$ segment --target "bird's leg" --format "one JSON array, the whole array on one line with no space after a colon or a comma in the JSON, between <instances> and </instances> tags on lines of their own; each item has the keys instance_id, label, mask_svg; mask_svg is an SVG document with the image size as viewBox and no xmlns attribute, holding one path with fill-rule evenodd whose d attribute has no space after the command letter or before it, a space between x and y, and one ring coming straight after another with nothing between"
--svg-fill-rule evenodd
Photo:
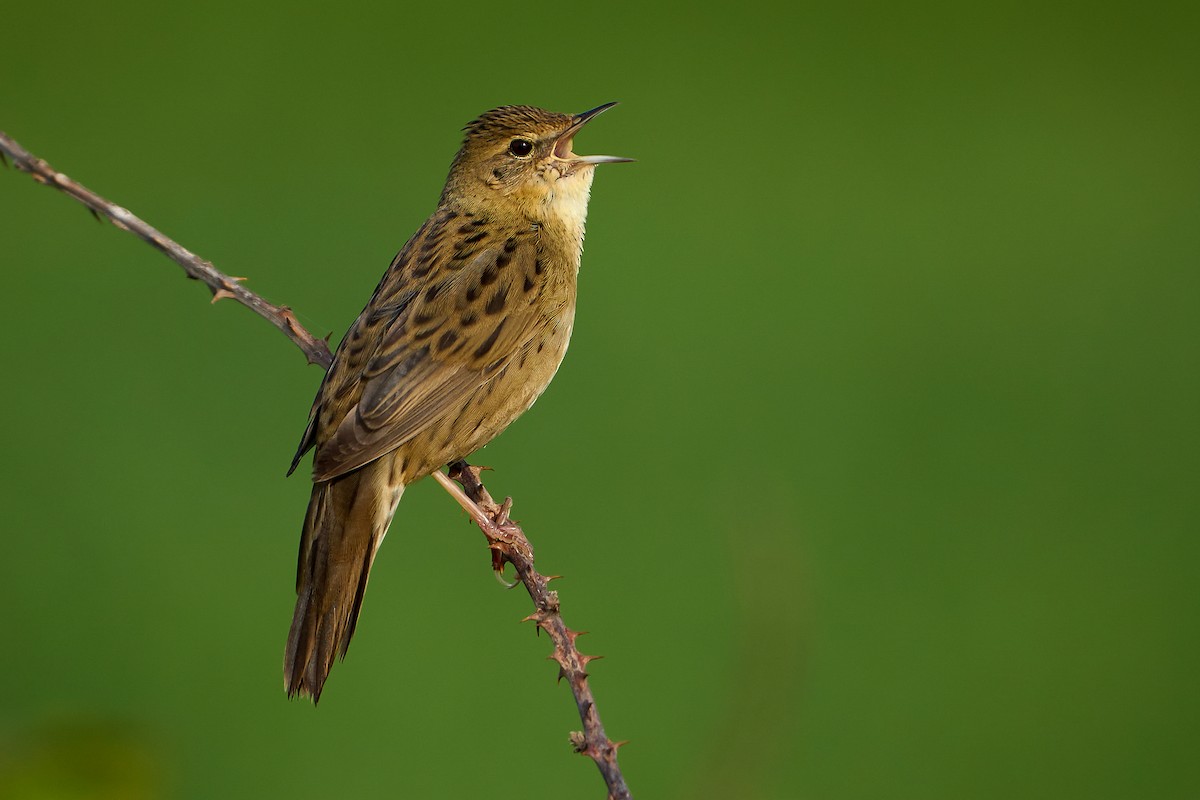
<instances>
[{"instance_id":1,"label":"bird's leg","mask_svg":"<svg viewBox=\"0 0 1200 800\"><path fill-rule=\"evenodd\" d=\"M480 495L475 489L483 486L478 482L477 475L472 474L472 469L464 462L458 462L450 466L449 474L444 474L439 471L434 471L433 476L460 505L488 537L496 527L491 516L483 505L494 505L486 494ZM463 484L462 488L455 484L454 479ZM475 486L471 485L473 477Z\"/></svg>"},{"instance_id":2,"label":"bird's leg","mask_svg":"<svg viewBox=\"0 0 1200 800\"><path fill-rule=\"evenodd\" d=\"M488 540L493 570L500 582L510 589L517 583L508 583L502 576L505 563L510 560L510 554L517 551L532 561L532 549L520 528L509 517L512 505L511 497L498 506L479 479L479 475L483 468L469 465L464 459L449 465L447 474L435 471L434 476L468 513L480 528ZM461 483L461 488L453 482Z\"/></svg>"}]
</instances>

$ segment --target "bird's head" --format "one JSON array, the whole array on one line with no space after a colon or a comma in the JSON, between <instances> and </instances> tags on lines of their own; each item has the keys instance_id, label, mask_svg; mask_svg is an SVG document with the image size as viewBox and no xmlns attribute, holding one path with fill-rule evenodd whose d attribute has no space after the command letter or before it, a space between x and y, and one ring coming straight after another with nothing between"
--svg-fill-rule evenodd
<instances>
[{"instance_id":1,"label":"bird's head","mask_svg":"<svg viewBox=\"0 0 1200 800\"><path fill-rule=\"evenodd\" d=\"M523 214L535 222L548 222L556 218L582 225L595 166L602 163L628 162L633 159L603 155L581 156L573 152L573 138L587 122L617 103L608 103L577 115L555 113L531 106L505 106L490 110L466 126L464 142L452 165L442 201L459 200L495 213L506 210Z\"/></svg>"}]
</instances>

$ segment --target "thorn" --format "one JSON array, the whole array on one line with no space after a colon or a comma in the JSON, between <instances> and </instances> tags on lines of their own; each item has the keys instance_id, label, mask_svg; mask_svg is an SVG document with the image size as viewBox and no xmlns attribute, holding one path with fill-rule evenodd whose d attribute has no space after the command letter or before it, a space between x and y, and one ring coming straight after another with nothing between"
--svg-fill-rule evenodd
<instances>
[{"instance_id":1,"label":"thorn","mask_svg":"<svg viewBox=\"0 0 1200 800\"><path fill-rule=\"evenodd\" d=\"M571 644L574 646L578 637L585 635L590 632L586 631L573 631L568 628L566 630L566 634Z\"/></svg>"},{"instance_id":2,"label":"thorn","mask_svg":"<svg viewBox=\"0 0 1200 800\"><path fill-rule=\"evenodd\" d=\"M602 659L605 657L602 655L586 655L580 654L579 659L581 663L584 667L590 662L596 660Z\"/></svg>"},{"instance_id":3,"label":"thorn","mask_svg":"<svg viewBox=\"0 0 1200 800\"><path fill-rule=\"evenodd\" d=\"M37 173L30 173L31 178L36 182L42 185L46 185L48 182L46 178L41 175Z\"/></svg>"},{"instance_id":4,"label":"thorn","mask_svg":"<svg viewBox=\"0 0 1200 800\"><path fill-rule=\"evenodd\" d=\"M561 579L565 576L559 575L549 575L544 577L544 582L547 584L552 581Z\"/></svg>"},{"instance_id":5,"label":"thorn","mask_svg":"<svg viewBox=\"0 0 1200 800\"><path fill-rule=\"evenodd\" d=\"M557 678L555 683L561 683L561 681L566 675L564 668L560 665Z\"/></svg>"},{"instance_id":6,"label":"thorn","mask_svg":"<svg viewBox=\"0 0 1200 800\"><path fill-rule=\"evenodd\" d=\"M609 740L609 744L615 752L616 751L628 744L629 744L630 740L623 740L617 741Z\"/></svg>"},{"instance_id":7,"label":"thorn","mask_svg":"<svg viewBox=\"0 0 1200 800\"><path fill-rule=\"evenodd\" d=\"M0 163L6 168L10 167L8 160L3 151L0 151Z\"/></svg>"},{"instance_id":8,"label":"thorn","mask_svg":"<svg viewBox=\"0 0 1200 800\"><path fill-rule=\"evenodd\" d=\"M88 209L91 214L96 221L102 223L104 222L104 220L100 213L94 208L89 206Z\"/></svg>"},{"instance_id":9,"label":"thorn","mask_svg":"<svg viewBox=\"0 0 1200 800\"><path fill-rule=\"evenodd\" d=\"M298 330L299 326L298 322L290 307L283 305L278 308L281 317L290 330L294 332Z\"/></svg>"},{"instance_id":10,"label":"thorn","mask_svg":"<svg viewBox=\"0 0 1200 800\"><path fill-rule=\"evenodd\" d=\"M325 342L328 347L332 336L332 331L330 331L320 340Z\"/></svg>"},{"instance_id":11,"label":"thorn","mask_svg":"<svg viewBox=\"0 0 1200 800\"><path fill-rule=\"evenodd\" d=\"M214 304L223 299L233 299L237 297L231 292L223 288L219 288L213 291L213 297L210 304Z\"/></svg>"}]
</instances>

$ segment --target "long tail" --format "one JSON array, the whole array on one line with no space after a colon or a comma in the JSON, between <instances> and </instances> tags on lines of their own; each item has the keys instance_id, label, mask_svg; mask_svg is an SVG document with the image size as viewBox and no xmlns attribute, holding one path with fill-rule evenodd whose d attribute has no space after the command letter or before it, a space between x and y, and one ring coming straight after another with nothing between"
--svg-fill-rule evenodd
<instances>
[{"instance_id":1,"label":"long tail","mask_svg":"<svg viewBox=\"0 0 1200 800\"><path fill-rule=\"evenodd\" d=\"M314 485L304 524L297 565L297 600L284 658L285 685L289 696L310 695L316 704L336 655L344 658L360 612L373 558L386 532L404 485L390 485L391 459L386 456L351 473Z\"/></svg>"}]
</instances>

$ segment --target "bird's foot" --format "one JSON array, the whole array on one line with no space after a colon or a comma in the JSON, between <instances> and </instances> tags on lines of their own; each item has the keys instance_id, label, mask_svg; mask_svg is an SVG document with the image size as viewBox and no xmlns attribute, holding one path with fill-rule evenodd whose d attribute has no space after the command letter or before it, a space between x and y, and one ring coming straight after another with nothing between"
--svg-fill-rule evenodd
<instances>
[{"instance_id":1,"label":"bird's foot","mask_svg":"<svg viewBox=\"0 0 1200 800\"><path fill-rule=\"evenodd\" d=\"M518 559L531 563L533 559L532 548L519 525L510 518L513 500L509 496L503 503L497 504L479 479L480 472L485 468L469 465L463 459L449 465L448 474L438 478L464 508L486 536L491 554L492 568L498 580L509 589L516 585L502 578L505 564ZM457 481L462 487L461 492L455 486L449 481Z\"/></svg>"}]
</instances>

